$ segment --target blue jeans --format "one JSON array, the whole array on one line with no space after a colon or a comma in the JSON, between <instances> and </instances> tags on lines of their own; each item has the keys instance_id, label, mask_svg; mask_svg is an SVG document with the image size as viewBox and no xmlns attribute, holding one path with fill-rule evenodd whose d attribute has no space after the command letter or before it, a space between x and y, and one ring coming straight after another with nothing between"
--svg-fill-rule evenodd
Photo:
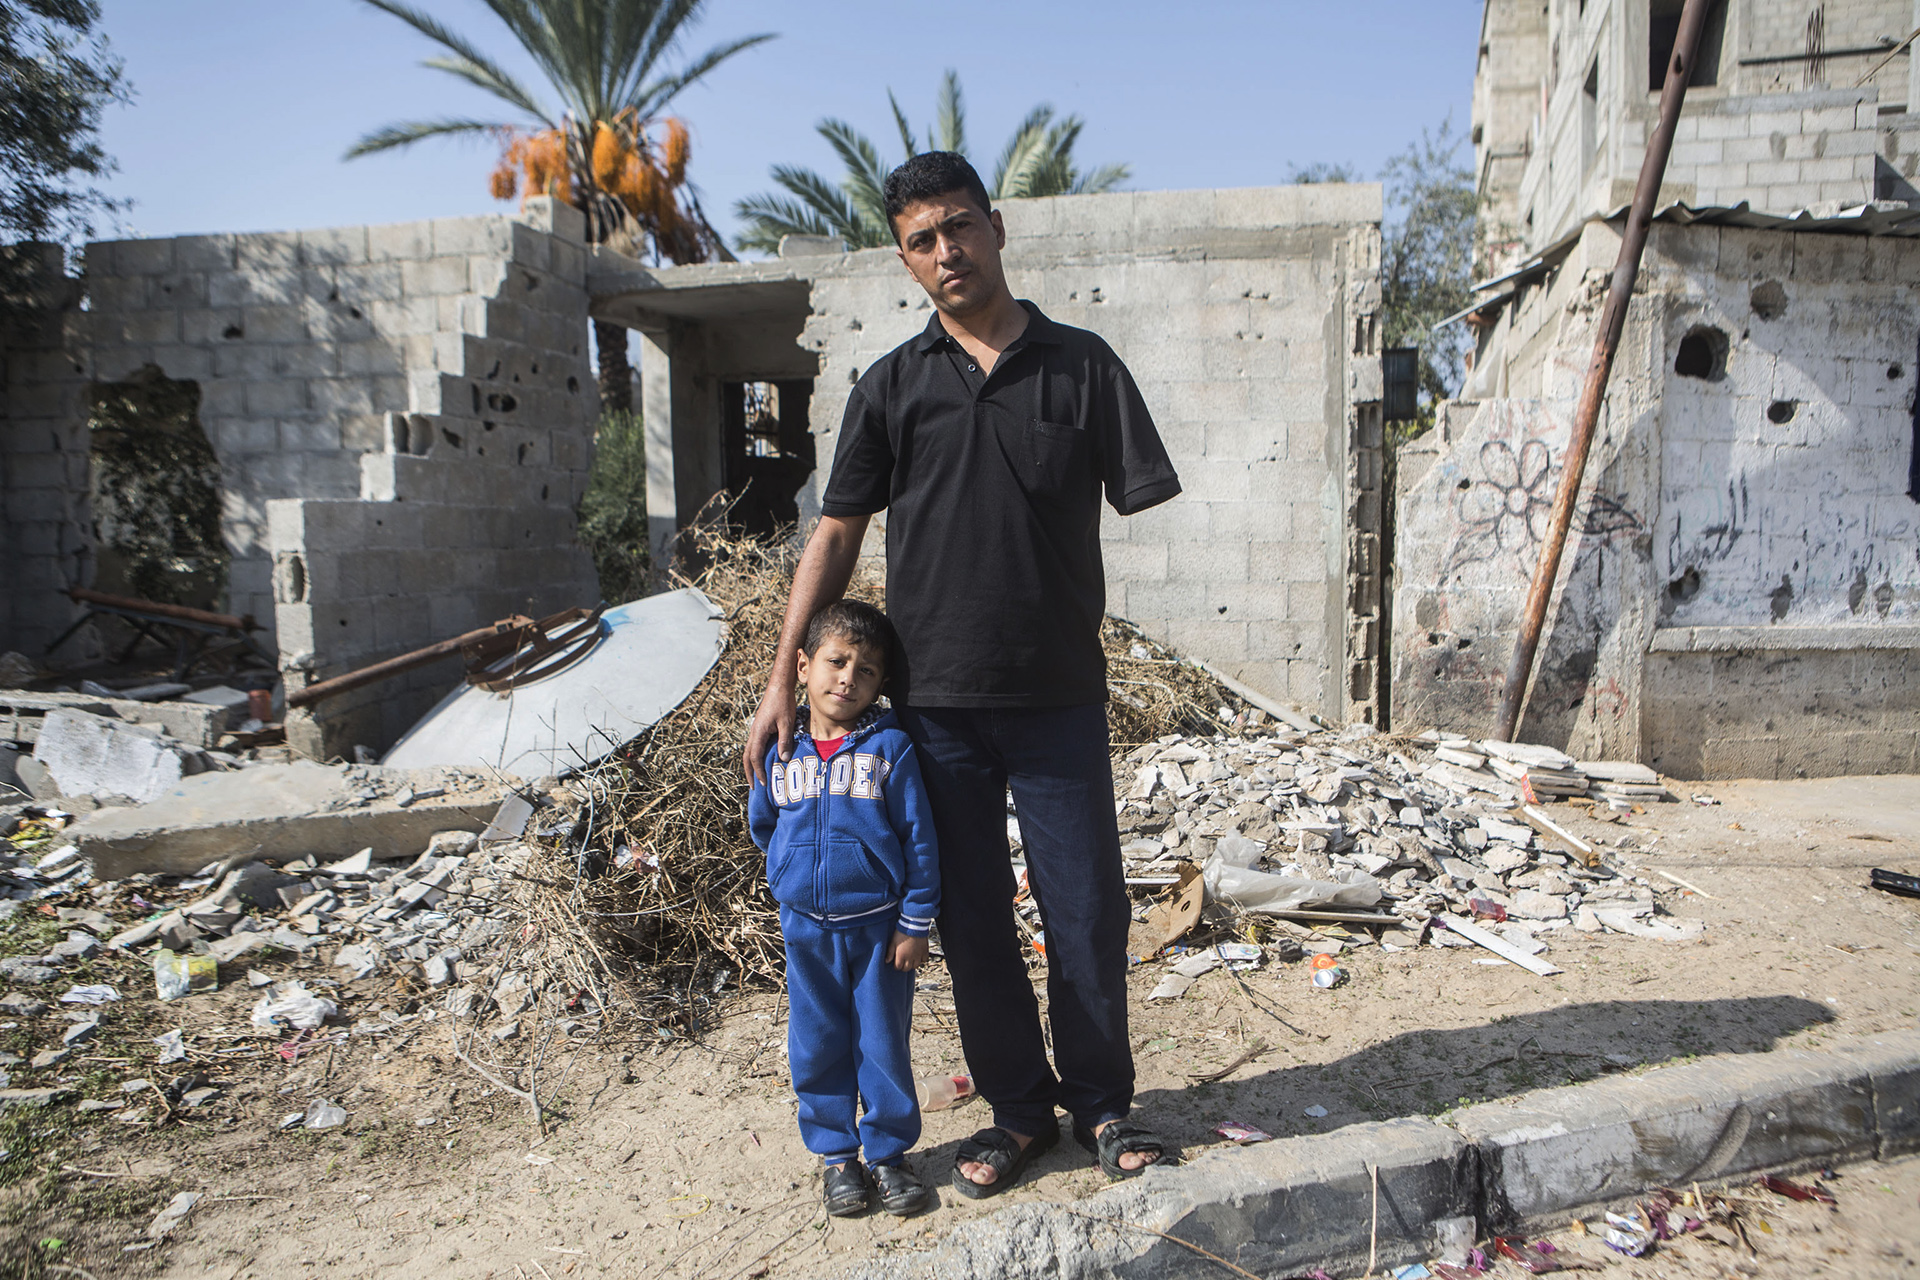
<instances>
[{"instance_id":1,"label":"blue jeans","mask_svg":"<svg viewBox=\"0 0 1920 1280\"><path fill-rule=\"evenodd\" d=\"M963 1049L978 1092L992 1105L995 1125L1032 1137L1048 1130L1058 1105L1087 1128L1127 1115L1135 1086L1126 1009L1127 934L1131 919L1115 817L1106 708L1097 705L1006 710L911 707L896 709L917 750L940 842L942 906L937 926L953 988ZM1007 837L1005 799L1012 790L1032 890L1045 929L1053 1061L1050 1066L1012 905L1016 890Z\"/></svg>"},{"instance_id":2,"label":"blue jeans","mask_svg":"<svg viewBox=\"0 0 1920 1280\"><path fill-rule=\"evenodd\" d=\"M803 1143L830 1165L864 1155L871 1165L896 1164L920 1137L921 1123L909 1053L914 974L893 968L887 958L895 916L849 928L826 928L784 907L780 915L786 954L789 998L789 1062Z\"/></svg>"}]
</instances>

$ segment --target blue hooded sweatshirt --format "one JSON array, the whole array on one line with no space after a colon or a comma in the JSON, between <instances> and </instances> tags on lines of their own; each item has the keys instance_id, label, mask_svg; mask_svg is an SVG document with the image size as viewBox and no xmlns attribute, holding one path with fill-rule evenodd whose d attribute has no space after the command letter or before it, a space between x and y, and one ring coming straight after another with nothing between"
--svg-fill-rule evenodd
<instances>
[{"instance_id":1,"label":"blue hooded sweatshirt","mask_svg":"<svg viewBox=\"0 0 1920 1280\"><path fill-rule=\"evenodd\" d=\"M891 711L869 711L825 762L807 731L797 731L791 761L780 761L777 742L769 747L765 765L766 782L755 782L749 794L748 817L752 838L766 853L766 873L773 896L783 906L829 928L853 927L897 909L897 931L918 937L928 934L940 902L937 843L929 803L912 743Z\"/></svg>"}]
</instances>

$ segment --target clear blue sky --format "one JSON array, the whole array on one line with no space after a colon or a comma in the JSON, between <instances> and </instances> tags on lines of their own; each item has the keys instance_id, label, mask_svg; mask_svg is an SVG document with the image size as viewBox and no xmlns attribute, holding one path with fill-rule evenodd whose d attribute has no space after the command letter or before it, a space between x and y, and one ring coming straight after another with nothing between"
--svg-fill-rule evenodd
<instances>
[{"instance_id":1,"label":"clear blue sky","mask_svg":"<svg viewBox=\"0 0 1920 1280\"><path fill-rule=\"evenodd\" d=\"M694 132L693 174L711 216L731 234L735 199L766 188L769 163L801 163L838 177L835 158L811 128L820 116L843 116L891 151L897 145L884 94L892 86L917 129L925 130L941 72L957 68L966 94L974 159L985 168L1024 112L1042 100L1087 119L1077 153L1085 163L1127 161L1133 189L1251 186L1284 181L1292 164L1345 162L1371 177L1387 157L1448 115L1465 132L1481 4L1474 0L1354 0L1341 4L1228 0L1150 4L1129 0L977 0L960 7L850 0L804 5L763 0L712 0L687 42L692 51L747 33L775 31L780 39L737 56L675 103ZM390 122L445 114L501 117L487 96L419 63L434 47L400 23L353 0L105 0L103 29L125 62L136 100L106 116L103 141L122 167L109 188L134 201L125 230L147 236L397 221L507 209L485 192L494 153L485 142L429 141L397 154L344 163L340 155L363 132ZM510 38L478 0L418 0L422 7L516 67Z\"/></svg>"}]
</instances>

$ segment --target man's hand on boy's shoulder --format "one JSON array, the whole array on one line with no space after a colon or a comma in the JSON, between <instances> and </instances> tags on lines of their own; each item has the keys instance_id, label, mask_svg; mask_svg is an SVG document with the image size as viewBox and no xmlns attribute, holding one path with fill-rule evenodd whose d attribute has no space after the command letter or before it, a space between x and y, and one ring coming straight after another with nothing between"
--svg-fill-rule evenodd
<instances>
[{"instance_id":1,"label":"man's hand on boy's shoulder","mask_svg":"<svg viewBox=\"0 0 1920 1280\"><path fill-rule=\"evenodd\" d=\"M765 783L765 764L769 747L778 742L782 760L790 758L798 721L797 698L790 690L782 697L779 685L769 685L750 724L743 759L744 770L748 784Z\"/></svg>"},{"instance_id":2,"label":"man's hand on boy's shoulder","mask_svg":"<svg viewBox=\"0 0 1920 1280\"><path fill-rule=\"evenodd\" d=\"M904 971L913 971L925 964L929 956L928 938L923 935L909 935L896 930L892 934L888 950L888 961L897 969Z\"/></svg>"}]
</instances>

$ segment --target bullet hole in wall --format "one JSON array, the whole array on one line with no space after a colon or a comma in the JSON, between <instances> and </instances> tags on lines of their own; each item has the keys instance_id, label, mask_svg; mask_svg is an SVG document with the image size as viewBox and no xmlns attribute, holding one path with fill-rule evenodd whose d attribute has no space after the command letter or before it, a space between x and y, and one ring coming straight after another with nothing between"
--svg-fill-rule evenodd
<instances>
[{"instance_id":1,"label":"bullet hole in wall","mask_svg":"<svg viewBox=\"0 0 1920 1280\"><path fill-rule=\"evenodd\" d=\"M1683 336L1678 346L1673 367L1675 373L1680 376L1718 382L1725 377L1729 345L1726 333L1712 326L1696 326Z\"/></svg>"},{"instance_id":2,"label":"bullet hole in wall","mask_svg":"<svg viewBox=\"0 0 1920 1280\"><path fill-rule=\"evenodd\" d=\"M1764 320L1775 320L1787 313L1788 299L1783 286L1778 281L1768 280L1755 286L1750 292L1750 304L1754 313Z\"/></svg>"},{"instance_id":3,"label":"bullet hole in wall","mask_svg":"<svg viewBox=\"0 0 1920 1280\"><path fill-rule=\"evenodd\" d=\"M1779 400L1771 403L1766 411L1767 419L1777 425L1783 425L1792 421L1797 414L1798 402L1790 400Z\"/></svg>"}]
</instances>

